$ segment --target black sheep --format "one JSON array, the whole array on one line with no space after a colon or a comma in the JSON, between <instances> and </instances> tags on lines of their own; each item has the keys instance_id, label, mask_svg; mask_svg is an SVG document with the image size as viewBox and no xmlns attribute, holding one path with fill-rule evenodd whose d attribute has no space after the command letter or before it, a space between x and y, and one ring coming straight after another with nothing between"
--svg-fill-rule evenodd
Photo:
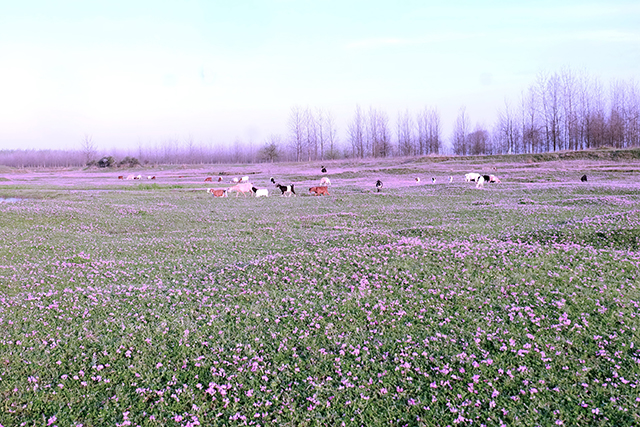
<instances>
[{"instance_id":1,"label":"black sheep","mask_svg":"<svg viewBox=\"0 0 640 427\"><path fill-rule=\"evenodd\" d=\"M586 174L582 176L581 179L582 182L587 182L587 176Z\"/></svg>"}]
</instances>

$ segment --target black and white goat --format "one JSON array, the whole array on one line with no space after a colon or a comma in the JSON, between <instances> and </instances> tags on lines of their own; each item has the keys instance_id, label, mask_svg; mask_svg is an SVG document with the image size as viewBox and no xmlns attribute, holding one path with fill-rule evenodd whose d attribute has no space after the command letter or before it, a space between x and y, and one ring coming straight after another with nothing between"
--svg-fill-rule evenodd
<instances>
[{"instance_id":1,"label":"black and white goat","mask_svg":"<svg viewBox=\"0 0 640 427\"><path fill-rule=\"evenodd\" d=\"M279 188L282 193L282 196L285 196L289 197L293 194L295 197L296 195L294 188L294 184L288 185L275 184L276 187Z\"/></svg>"}]
</instances>

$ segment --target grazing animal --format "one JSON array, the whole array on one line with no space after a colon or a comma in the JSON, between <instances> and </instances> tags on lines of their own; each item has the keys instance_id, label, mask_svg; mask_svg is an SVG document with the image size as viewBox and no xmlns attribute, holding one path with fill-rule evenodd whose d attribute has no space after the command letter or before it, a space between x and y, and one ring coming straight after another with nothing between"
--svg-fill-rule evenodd
<instances>
[{"instance_id":1,"label":"grazing animal","mask_svg":"<svg viewBox=\"0 0 640 427\"><path fill-rule=\"evenodd\" d=\"M156 176L150 176L152 177L149 179L154 180L156 179Z\"/></svg>"},{"instance_id":2,"label":"grazing animal","mask_svg":"<svg viewBox=\"0 0 640 427\"><path fill-rule=\"evenodd\" d=\"M418 177L416 177L415 180L418 184L420 182L420 178Z\"/></svg>"},{"instance_id":3,"label":"grazing animal","mask_svg":"<svg viewBox=\"0 0 640 427\"><path fill-rule=\"evenodd\" d=\"M142 179L142 176L140 175L138 175L133 178L139 180Z\"/></svg>"},{"instance_id":4,"label":"grazing animal","mask_svg":"<svg viewBox=\"0 0 640 427\"><path fill-rule=\"evenodd\" d=\"M496 176L492 174L488 176L490 177L489 182L496 183L501 183L501 180Z\"/></svg>"},{"instance_id":5,"label":"grazing animal","mask_svg":"<svg viewBox=\"0 0 640 427\"><path fill-rule=\"evenodd\" d=\"M241 193L246 197L246 193L252 193L252 189L253 187L251 183L247 182L248 183L243 183L237 184L231 187L226 191L231 192L233 191L237 193L235 197L238 197L240 192Z\"/></svg>"},{"instance_id":6,"label":"grazing animal","mask_svg":"<svg viewBox=\"0 0 640 427\"><path fill-rule=\"evenodd\" d=\"M207 192L213 194L214 197L228 197L227 190L225 189L211 189L211 188L207 190Z\"/></svg>"},{"instance_id":7,"label":"grazing animal","mask_svg":"<svg viewBox=\"0 0 640 427\"><path fill-rule=\"evenodd\" d=\"M380 193L380 191L383 186L383 184L381 180L377 180L375 185L378 193L379 191Z\"/></svg>"},{"instance_id":8,"label":"grazing animal","mask_svg":"<svg viewBox=\"0 0 640 427\"><path fill-rule=\"evenodd\" d=\"M118 179L122 179L120 180L124 179L124 176L118 176Z\"/></svg>"},{"instance_id":9,"label":"grazing animal","mask_svg":"<svg viewBox=\"0 0 640 427\"><path fill-rule=\"evenodd\" d=\"M483 179L484 177L485 182L490 182L490 175L482 175Z\"/></svg>"},{"instance_id":10,"label":"grazing animal","mask_svg":"<svg viewBox=\"0 0 640 427\"><path fill-rule=\"evenodd\" d=\"M220 175L218 178L218 182L222 182L223 179Z\"/></svg>"},{"instance_id":11,"label":"grazing animal","mask_svg":"<svg viewBox=\"0 0 640 427\"><path fill-rule=\"evenodd\" d=\"M211 182L213 181L212 177L209 177L205 178L204 182Z\"/></svg>"},{"instance_id":12,"label":"grazing animal","mask_svg":"<svg viewBox=\"0 0 640 427\"><path fill-rule=\"evenodd\" d=\"M484 176L479 176L477 180L476 188L482 188L484 187L484 183L485 181Z\"/></svg>"},{"instance_id":13,"label":"grazing animal","mask_svg":"<svg viewBox=\"0 0 640 427\"><path fill-rule=\"evenodd\" d=\"M466 174L465 175L465 181L468 182L476 182L481 175L477 173L468 173Z\"/></svg>"},{"instance_id":14,"label":"grazing animal","mask_svg":"<svg viewBox=\"0 0 640 427\"><path fill-rule=\"evenodd\" d=\"M231 180L232 183L237 183L239 182L239 178L235 177L232 179Z\"/></svg>"},{"instance_id":15,"label":"grazing animal","mask_svg":"<svg viewBox=\"0 0 640 427\"><path fill-rule=\"evenodd\" d=\"M252 187L252 190L255 195L255 197L260 197L265 196L263 197L268 197L269 195L268 189L259 189L255 187Z\"/></svg>"},{"instance_id":16,"label":"grazing animal","mask_svg":"<svg viewBox=\"0 0 640 427\"><path fill-rule=\"evenodd\" d=\"M330 186L331 184L331 182L329 178L327 177L323 177L320 181L320 186Z\"/></svg>"},{"instance_id":17,"label":"grazing animal","mask_svg":"<svg viewBox=\"0 0 640 427\"><path fill-rule=\"evenodd\" d=\"M282 196L288 195L286 196L289 197L293 194L294 196L296 195L293 184L289 185L286 185L276 184L276 187L278 187L282 193Z\"/></svg>"},{"instance_id":18,"label":"grazing animal","mask_svg":"<svg viewBox=\"0 0 640 427\"><path fill-rule=\"evenodd\" d=\"M328 187L324 186L318 186L309 188L309 193L315 193L315 195L329 195L328 191Z\"/></svg>"},{"instance_id":19,"label":"grazing animal","mask_svg":"<svg viewBox=\"0 0 640 427\"><path fill-rule=\"evenodd\" d=\"M436 183L436 178L434 177L431 178L432 183L436 184L434 183Z\"/></svg>"},{"instance_id":20,"label":"grazing animal","mask_svg":"<svg viewBox=\"0 0 640 427\"><path fill-rule=\"evenodd\" d=\"M270 180L272 184L276 184L276 182L274 178L272 177L271 176Z\"/></svg>"},{"instance_id":21,"label":"grazing animal","mask_svg":"<svg viewBox=\"0 0 640 427\"><path fill-rule=\"evenodd\" d=\"M321 168L321 172L323 173L327 173L327 169L323 166Z\"/></svg>"},{"instance_id":22,"label":"grazing animal","mask_svg":"<svg viewBox=\"0 0 640 427\"><path fill-rule=\"evenodd\" d=\"M453 177L451 176L449 176L449 183L452 183L453 181Z\"/></svg>"},{"instance_id":23,"label":"grazing animal","mask_svg":"<svg viewBox=\"0 0 640 427\"><path fill-rule=\"evenodd\" d=\"M241 176L240 182L243 183L249 182L249 177L247 176L243 176L242 178Z\"/></svg>"},{"instance_id":24,"label":"grazing animal","mask_svg":"<svg viewBox=\"0 0 640 427\"><path fill-rule=\"evenodd\" d=\"M582 176L581 179L582 182L587 182L587 176L586 174Z\"/></svg>"}]
</instances>

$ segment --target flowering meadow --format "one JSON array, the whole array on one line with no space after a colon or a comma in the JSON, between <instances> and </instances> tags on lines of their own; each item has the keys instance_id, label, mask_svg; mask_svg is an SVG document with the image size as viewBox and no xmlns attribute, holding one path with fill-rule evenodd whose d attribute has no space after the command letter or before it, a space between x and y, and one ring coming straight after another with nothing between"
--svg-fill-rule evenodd
<instances>
[{"instance_id":1,"label":"flowering meadow","mask_svg":"<svg viewBox=\"0 0 640 427\"><path fill-rule=\"evenodd\" d=\"M0 426L341 426L460 426L639 425L640 421L640 195L638 165L598 163L500 164L497 169L503 183L478 188L462 179L464 172L485 170L489 167L462 161L436 164L334 164L329 170L331 196L313 197L304 192L321 178L315 169L293 164L278 171L280 181L295 182L298 197L212 197L204 191L203 176L216 173L208 170L158 171L155 183L124 181L103 172L4 174L0 186L0 211ZM270 171L256 171L252 178L260 187L270 188ZM384 181L382 192L375 192L375 179ZM589 172L589 182L579 182L583 169ZM422 173L421 184L412 178Z\"/></svg>"}]
</instances>

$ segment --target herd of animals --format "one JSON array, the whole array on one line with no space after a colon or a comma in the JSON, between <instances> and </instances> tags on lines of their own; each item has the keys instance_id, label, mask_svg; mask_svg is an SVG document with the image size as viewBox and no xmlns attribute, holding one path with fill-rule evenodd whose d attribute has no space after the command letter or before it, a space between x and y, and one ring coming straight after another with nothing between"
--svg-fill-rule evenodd
<instances>
[{"instance_id":1,"label":"herd of animals","mask_svg":"<svg viewBox=\"0 0 640 427\"><path fill-rule=\"evenodd\" d=\"M269 190L266 188L256 188L249 180L249 176L244 176L239 178L235 177L230 180L230 183L235 184L230 187L222 189L217 189L209 188L206 191L216 197L227 197L230 192L236 192L236 198L242 193L245 198L247 193L256 197L269 197ZM476 182L476 188L483 188L485 183L500 183L501 181L495 174L483 174L472 172L465 174L465 182ZM316 196L329 195L328 188L331 184L329 177L322 177L318 186L309 187L309 193ZM283 185L279 183L271 176L270 181L281 192L281 196L285 197L296 196L294 184ZM135 180L143 179L143 175L129 175L125 178L124 176L118 176L118 179ZM381 192L384 184L379 178L375 184L376 191ZM213 177L207 177L203 182L214 182ZM323 174L327 173L327 169L323 165L320 170ZM587 175L581 177L581 182L587 182ZM150 180L155 180L156 176L145 176ZM449 175L448 179L449 183L453 183L453 177ZM436 184L436 178L432 176L431 183ZM223 178L219 176L216 182L223 182ZM417 176L414 180L418 183L422 180Z\"/></svg>"}]
</instances>

